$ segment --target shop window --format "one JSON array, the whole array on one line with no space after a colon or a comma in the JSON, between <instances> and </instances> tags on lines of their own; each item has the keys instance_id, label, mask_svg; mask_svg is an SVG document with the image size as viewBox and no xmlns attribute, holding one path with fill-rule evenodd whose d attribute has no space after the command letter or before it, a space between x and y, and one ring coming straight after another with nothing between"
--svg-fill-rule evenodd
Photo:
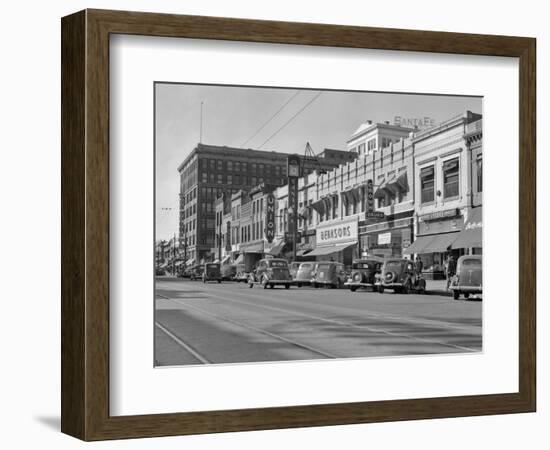
<instances>
[{"instance_id":1,"label":"shop window","mask_svg":"<svg viewBox=\"0 0 550 450\"><path fill-rule=\"evenodd\" d=\"M458 158L453 158L453 159L446 161L443 165L444 198L458 197L459 193L459 162Z\"/></svg>"},{"instance_id":2,"label":"shop window","mask_svg":"<svg viewBox=\"0 0 550 450\"><path fill-rule=\"evenodd\" d=\"M477 192L482 192L483 184L483 178L482 161L482 157L481 155L477 157L476 164L476 172L477 184Z\"/></svg>"},{"instance_id":3,"label":"shop window","mask_svg":"<svg viewBox=\"0 0 550 450\"><path fill-rule=\"evenodd\" d=\"M338 204L339 206L338 197L336 196L334 197L333 198L333 206L332 217L334 218L338 218Z\"/></svg>"},{"instance_id":4,"label":"shop window","mask_svg":"<svg viewBox=\"0 0 550 450\"><path fill-rule=\"evenodd\" d=\"M421 195L421 203L428 203L434 201L434 181L435 183L434 174L434 166L430 166L421 169L420 173Z\"/></svg>"}]
</instances>

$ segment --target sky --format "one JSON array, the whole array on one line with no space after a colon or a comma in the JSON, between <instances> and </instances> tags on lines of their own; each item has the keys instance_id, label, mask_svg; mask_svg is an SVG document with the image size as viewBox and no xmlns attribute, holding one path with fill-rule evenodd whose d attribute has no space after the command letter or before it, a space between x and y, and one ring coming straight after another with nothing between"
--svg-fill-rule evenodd
<instances>
[{"instance_id":1,"label":"sky","mask_svg":"<svg viewBox=\"0 0 550 450\"><path fill-rule=\"evenodd\" d=\"M308 141L316 154L325 148L346 149L346 141L360 125L368 120L394 123L396 116L421 119L427 116L438 123L469 110L478 113L482 113L482 101L481 97L457 96L444 96L429 94L403 94L255 87L162 83L156 83L155 88L155 106L156 110L155 137L156 167L156 239L169 239L178 233L178 215L179 175L177 168L196 146L200 139L201 107L202 102L202 143L206 144L303 154Z\"/></svg>"}]
</instances>

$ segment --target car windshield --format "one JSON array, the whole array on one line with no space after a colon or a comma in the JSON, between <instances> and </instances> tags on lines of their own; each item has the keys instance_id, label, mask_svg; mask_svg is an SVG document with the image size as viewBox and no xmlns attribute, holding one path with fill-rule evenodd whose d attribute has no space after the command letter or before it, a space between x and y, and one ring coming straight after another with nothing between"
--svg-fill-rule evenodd
<instances>
[{"instance_id":1,"label":"car windshield","mask_svg":"<svg viewBox=\"0 0 550 450\"><path fill-rule=\"evenodd\" d=\"M329 269L331 265L327 263L328 264L319 264L318 266L318 270L325 270Z\"/></svg>"},{"instance_id":2,"label":"car windshield","mask_svg":"<svg viewBox=\"0 0 550 450\"><path fill-rule=\"evenodd\" d=\"M280 268L287 268L288 266L286 261L271 261L270 264L271 267Z\"/></svg>"},{"instance_id":3,"label":"car windshield","mask_svg":"<svg viewBox=\"0 0 550 450\"><path fill-rule=\"evenodd\" d=\"M477 259L463 259L461 263L463 267L481 267L481 260Z\"/></svg>"},{"instance_id":4,"label":"car windshield","mask_svg":"<svg viewBox=\"0 0 550 450\"><path fill-rule=\"evenodd\" d=\"M304 263L300 265L299 269L302 270L311 270L313 268L313 264L308 263Z\"/></svg>"},{"instance_id":5,"label":"car windshield","mask_svg":"<svg viewBox=\"0 0 550 450\"><path fill-rule=\"evenodd\" d=\"M400 268L401 266L401 261L390 261L386 262L386 268Z\"/></svg>"},{"instance_id":6,"label":"car windshield","mask_svg":"<svg viewBox=\"0 0 550 450\"><path fill-rule=\"evenodd\" d=\"M217 264L207 264L206 267L210 269L215 268L219 267L218 266Z\"/></svg>"},{"instance_id":7,"label":"car windshield","mask_svg":"<svg viewBox=\"0 0 550 450\"><path fill-rule=\"evenodd\" d=\"M362 262L358 263L353 263L352 268L355 269L374 269L376 265L375 263L371 263Z\"/></svg>"}]
</instances>

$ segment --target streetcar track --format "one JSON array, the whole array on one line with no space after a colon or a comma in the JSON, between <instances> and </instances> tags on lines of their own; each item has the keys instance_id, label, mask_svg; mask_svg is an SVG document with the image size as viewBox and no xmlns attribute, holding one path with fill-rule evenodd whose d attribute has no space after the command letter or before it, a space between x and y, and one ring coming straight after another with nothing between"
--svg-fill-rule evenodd
<instances>
[{"instance_id":1,"label":"streetcar track","mask_svg":"<svg viewBox=\"0 0 550 450\"><path fill-rule=\"evenodd\" d=\"M195 349L193 347L186 343L179 337L170 330L164 325L160 324L157 320L154 325L163 332L181 347L183 348L195 358L203 364L210 364L213 363L201 354Z\"/></svg>"},{"instance_id":2,"label":"streetcar track","mask_svg":"<svg viewBox=\"0 0 550 450\"><path fill-rule=\"evenodd\" d=\"M353 307L342 306L342 308L362 315L362 318L373 318L389 320L400 322L409 322L416 325L429 325L444 328L454 329L472 332L476 332L482 327L477 325L460 325L429 319L414 318L387 314L364 309L360 309ZM275 296L270 292L266 292L265 296L270 299L291 303L291 300ZM314 307L319 305L300 299L300 305L305 305ZM239 291L240 294L251 298L257 298L258 296L245 291L243 292ZM334 309L334 306L324 304L323 307ZM206 293L211 291L205 290Z\"/></svg>"},{"instance_id":3,"label":"streetcar track","mask_svg":"<svg viewBox=\"0 0 550 450\"><path fill-rule=\"evenodd\" d=\"M290 310L278 307L258 304L230 298L214 294L208 290L210 297L235 303L239 303L244 305L271 310L293 315L297 315L311 319L328 323L334 324L348 328L364 329L373 333L380 333L394 337L404 338L416 341L444 346L468 352L479 352L479 349L467 347L428 338L424 338L410 335L405 333L395 332L390 331L380 328L374 328L370 326L351 323L337 319L331 319L313 315L293 310ZM182 304L178 299L167 297L168 298ZM249 296L253 294L243 294Z\"/></svg>"},{"instance_id":4,"label":"streetcar track","mask_svg":"<svg viewBox=\"0 0 550 450\"><path fill-rule=\"evenodd\" d=\"M165 296L161 294L156 295L166 299L171 300L182 305L187 308L219 320L224 321L243 328L256 332L284 342L319 355L332 359L337 359L342 357L325 351L283 336L256 327L242 322L215 314L187 303L178 299Z\"/></svg>"}]
</instances>

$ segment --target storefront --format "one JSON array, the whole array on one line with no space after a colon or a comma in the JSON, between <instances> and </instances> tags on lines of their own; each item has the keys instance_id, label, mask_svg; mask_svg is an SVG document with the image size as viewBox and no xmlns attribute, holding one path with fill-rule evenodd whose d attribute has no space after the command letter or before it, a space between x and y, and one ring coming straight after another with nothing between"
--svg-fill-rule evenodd
<instances>
[{"instance_id":1,"label":"storefront","mask_svg":"<svg viewBox=\"0 0 550 450\"><path fill-rule=\"evenodd\" d=\"M455 250L462 250L469 254L482 254L482 232L483 228L482 221L482 206L479 207L468 209L467 219L463 230L458 235L455 241L452 243L451 248Z\"/></svg>"},{"instance_id":2,"label":"storefront","mask_svg":"<svg viewBox=\"0 0 550 450\"><path fill-rule=\"evenodd\" d=\"M450 248L455 241L464 227L464 218L458 207L453 209L445 210L419 216L418 221L417 235L413 243L406 249L404 253L412 256L415 255L421 259L424 267L423 272L428 279L441 279L445 278L444 268L447 257L451 252L456 258L464 253L463 250Z\"/></svg>"},{"instance_id":3,"label":"storefront","mask_svg":"<svg viewBox=\"0 0 550 450\"><path fill-rule=\"evenodd\" d=\"M353 259L358 258L358 222L357 218L351 218L349 219L337 220L320 224L316 230L316 241L315 248L311 251L307 253L308 258L315 257L315 261L334 261L343 263L347 266L352 264Z\"/></svg>"},{"instance_id":4,"label":"storefront","mask_svg":"<svg viewBox=\"0 0 550 450\"><path fill-rule=\"evenodd\" d=\"M367 224L360 227L360 233L361 253L363 257L371 256L388 257L402 257L405 249L411 245L411 241L413 225L412 211L406 213L409 217L394 218L390 220L386 220L371 224Z\"/></svg>"}]
</instances>

